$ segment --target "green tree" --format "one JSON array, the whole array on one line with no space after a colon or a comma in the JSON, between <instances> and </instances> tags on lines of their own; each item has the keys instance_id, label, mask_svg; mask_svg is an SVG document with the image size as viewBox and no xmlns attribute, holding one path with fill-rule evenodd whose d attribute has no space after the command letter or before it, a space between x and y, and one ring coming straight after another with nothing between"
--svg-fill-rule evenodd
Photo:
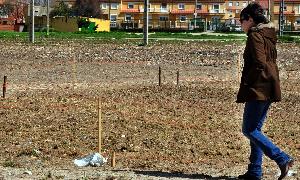
<instances>
[{"instance_id":1,"label":"green tree","mask_svg":"<svg viewBox=\"0 0 300 180\"><path fill-rule=\"evenodd\" d=\"M92 17L96 18L100 17L101 12L100 9L100 4L99 0L76 0L74 9L75 15L85 17Z\"/></svg>"},{"instance_id":2,"label":"green tree","mask_svg":"<svg viewBox=\"0 0 300 180\"><path fill-rule=\"evenodd\" d=\"M68 7L68 5L62 1L60 1L58 6L55 7L50 13L50 17L59 16L63 16L68 17L72 15L73 13L72 9Z\"/></svg>"}]
</instances>

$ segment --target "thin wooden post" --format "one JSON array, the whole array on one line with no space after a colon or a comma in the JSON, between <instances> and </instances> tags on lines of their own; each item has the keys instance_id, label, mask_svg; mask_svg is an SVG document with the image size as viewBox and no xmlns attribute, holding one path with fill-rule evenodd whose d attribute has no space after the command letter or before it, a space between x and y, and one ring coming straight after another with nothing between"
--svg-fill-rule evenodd
<instances>
[{"instance_id":1,"label":"thin wooden post","mask_svg":"<svg viewBox=\"0 0 300 180\"><path fill-rule=\"evenodd\" d=\"M161 67L159 67L159 86L161 86Z\"/></svg>"},{"instance_id":2,"label":"thin wooden post","mask_svg":"<svg viewBox=\"0 0 300 180\"><path fill-rule=\"evenodd\" d=\"M115 167L116 163L115 160L115 151L113 151L111 155L111 167Z\"/></svg>"},{"instance_id":3,"label":"thin wooden post","mask_svg":"<svg viewBox=\"0 0 300 180\"><path fill-rule=\"evenodd\" d=\"M238 72L237 77L239 83L240 78L240 74L241 60L241 55L239 52L237 60L237 72L238 70L237 74Z\"/></svg>"},{"instance_id":4,"label":"thin wooden post","mask_svg":"<svg viewBox=\"0 0 300 180\"><path fill-rule=\"evenodd\" d=\"M179 70L177 70L177 82L176 80L177 83L177 87L179 84Z\"/></svg>"},{"instance_id":5,"label":"thin wooden post","mask_svg":"<svg viewBox=\"0 0 300 180\"><path fill-rule=\"evenodd\" d=\"M74 86L77 82L77 77L76 76L77 72L76 63L76 59L74 55L73 60L73 62L71 62L72 68L72 72L73 76Z\"/></svg>"},{"instance_id":6,"label":"thin wooden post","mask_svg":"<svg viewBox=\"0 0 300 180\"><path fill-rule=\"evenodd\" d=\"M101 102L99 97L98 102L98 151L101 155L101 149L102 133L102 127L101 122L102 124L101 119Z\"/></svg>"},{"instance_id":7,"label":"thin wooden post","mask_svg":"<svg viewBox=\"0 0 300 180\"><path fill-rule=\"evenodd\" d=\"M3 90L3 98L5 98L7 85L7 76L4 76Z\"/></svg>"}]
</instances>

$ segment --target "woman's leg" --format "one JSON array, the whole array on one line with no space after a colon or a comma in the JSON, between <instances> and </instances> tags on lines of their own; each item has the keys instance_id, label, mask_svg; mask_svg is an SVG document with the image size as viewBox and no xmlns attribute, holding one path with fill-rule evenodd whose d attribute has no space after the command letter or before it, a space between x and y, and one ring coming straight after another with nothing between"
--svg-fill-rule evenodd
<instances>
[{"instance_id":1,"label":"woman's leg","mask_svg":"<svg viewBox=\"0 0 300 180\"><path fill-rule=\"evenodd\" d=\"M267 112L271 103L267 101L252 101L246 103L245 106L243 120L243 133L250 141L251 150L249 167L248 169L249 173L258 177L262 174L261 166L262 162L262 152L267 155L270 159L274 160L279 166L284 164L290 159L288 155L283 152L268 139L261 131L263 124L267 114Z\"/></svg>"},{"instance_id":2,"label":"woman's leg","mask_svg":"<svg viewBox=\"0 0 300 180\"><path fill-rule=\"evenodd\" d=\"M243 132L246 137L248 137L248 133L250 129L255 129L260 132L267 114L268 109L270 104L266 104L263 106L258 106L251 102L247 102L245 105L244 113L243 118ZM250 154L250 158L249 156L250 163L248 166L248 173L257 177L261 177L262 175L262 166L261 168L263 156L263 152L260 147L255 144L254 142L250 141L250 150L251 148Z\"/></svg>"}]
</instances>

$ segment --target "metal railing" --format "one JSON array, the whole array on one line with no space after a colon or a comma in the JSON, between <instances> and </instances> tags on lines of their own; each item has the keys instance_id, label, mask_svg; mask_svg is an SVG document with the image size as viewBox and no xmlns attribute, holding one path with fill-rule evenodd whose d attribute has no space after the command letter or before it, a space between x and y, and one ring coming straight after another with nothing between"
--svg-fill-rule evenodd
<instances>
[{"instance_id":1,"label":"metal railing","mask_svg":"<svg viewBox=\"0 0 300 180\"><path fill-rule=\"evenodd\" d=\"M149 12L153 12L156 13L154 12L159 13L169 13L169 8L149 8L148 10ZM139 8L139 12L144 12L144 8Z\"/></svg>"}]
</instances>

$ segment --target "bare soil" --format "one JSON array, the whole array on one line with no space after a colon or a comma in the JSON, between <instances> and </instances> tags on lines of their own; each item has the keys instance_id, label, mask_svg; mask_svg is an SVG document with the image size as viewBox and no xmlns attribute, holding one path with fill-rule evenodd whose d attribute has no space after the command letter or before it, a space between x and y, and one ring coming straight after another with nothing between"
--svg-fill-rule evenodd
<instances>
[{"instance_id":1,"label":"bare soil","mask_svg":"<svg viewBox=\"0 0 300 180\"><path fill-rule=\"evenodd\" d=\"M235 100L242 63L240 59L245 44L230 42L153 42L147 47L139 46L138 42L130 41L126 42L60 41L33 44L7 41L0 43L0 77L7 76L8 80L6 98L0 98L0 179L88 179L162 179L166 178L183 179L233 179L246 170L249 152L249 141L241 134L241 119L243 111L243 104L236 104ZM286 179L299 179L300 141L300 88L299 84L300 70L300 44L278 44L278 62L281 74L283 101L272 105L263 131L276 144L295 158L294 175ZM116 151L116 168L111 168L109 163L103 167L95 168L91 167L79 168L74 166L73 160L97 151L98 142L97 105L98 98L101 102L102 120L102 154L110 159L111 152ZM264 179L275 179L279 169L274 162L265 157L264 162ZM160 87L158 83L158 70L160 66L162 71ZM179 72L179 83L177 86L177 72Z\"/></svg>"}]
</instances>

